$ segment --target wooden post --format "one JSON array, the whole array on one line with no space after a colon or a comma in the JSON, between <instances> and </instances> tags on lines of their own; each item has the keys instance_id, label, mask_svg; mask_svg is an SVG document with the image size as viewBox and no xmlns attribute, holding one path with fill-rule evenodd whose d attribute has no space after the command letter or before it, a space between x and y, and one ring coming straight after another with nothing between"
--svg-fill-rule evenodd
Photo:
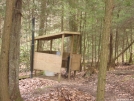
<instances>
[{"instance_id":1,"label":"wooden post","mask_svg":"<svg viewBox=\"0 0 134 101\"><path fill-rule=\"evenodd\" d=\"M35 24L35 18L33 18L32 21L32 37L31 50L31 62L30 69L31 73L30 76L32 79L33 75L33 71L34 61L34 36Z\"/></svg>"},{"instance_id":2,"label":"wooden post","mask_svg":"<svg viewBox=\"0 0 134 101\"><path fill-rule=\"evenodd\" d=\"M76 54L79 54L79 50L80 42L80 37L81 36L77 35L77 38L76 43L77 41L76 46ZM76 69L74 72L74 76L76 76Z\"/></svg>"},{"instance_id":3,"label":"wooden post","mask_svg":"<svg viewBox=\"0 0 134 101\"><path fill-rule=\"evenodd\" d=\"M52 51L52 47L53 41L51 38L50 43L50 53Z\"/></svg>"},{"instance_id":4,"label":"wooden post","mask_svg":"<svg viewBox=\"0 0 134 101\"><path fill-rule=\"evenodd\" d=\"M70 59L69 68L68 79L70 80L71 67L71 63L72 57L71 57L73 53L73 49L74 39L74 34L71 38L71 42L70 51Z\"/></svg>"},{"instance_id":5,"label":"wooden post","mask_svg":"<svg viewBox=\"0 0 134 101\"><path fill-rule=\"evenodd\" d=\"M39 52L39 40L37 40L37 52Z\"/></svg>"},{"instance_id":6,"label":"wooden post","mask_svg":"<svg viewBox=\"0 0 134 101\"><path fill-rule=\"evenodd\" d=\"M63 59L63 54L64 42L64 34L63 33L62 38L61 51L61 56ZM59 83L61 78L61 73L59 73L58 78ZM61 60L61 68L62 66L62 58Z\"/></svg>"},{"instance_id":7,"label":"wooden post","mask_svg":"<svg viewBox=\"0 0 134 101\"><path fill-rule=\"evenodd\" d=\"M79 52L80 41L80 37L81 36L77 35L77 42L76 46L77 44L76 49L76 54L80 53Z\"/></svg>"},{"instance_id":8,"label":"wooden post","mask_svg":"<svg viewBox=\"0 0 134 101\"><path fill-rule=\"evenodd\" d=\"M39 40L37 40L37 52L39 52ZM37 70L35 68L35 76L37 76Z\"/></svg>"}]
</instances>

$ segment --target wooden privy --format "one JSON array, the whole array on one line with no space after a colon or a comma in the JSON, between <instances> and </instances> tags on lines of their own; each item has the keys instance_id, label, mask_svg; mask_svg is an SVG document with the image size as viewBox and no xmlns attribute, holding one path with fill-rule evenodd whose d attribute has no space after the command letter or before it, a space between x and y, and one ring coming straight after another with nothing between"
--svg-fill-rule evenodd
<instances>
[{"instance_id":1,"label":"wooden privy","mask_svg":"<svg viewBox=\"0 0 134 101\"><path fill-rule=\"evenodd\" d=\"M79 49L80 43L79 38L80 40L80 33L78 32L71 32L66 31L58 33L51 35L47 35L35 37L34 39L37 44L36 50L34 53L33 65L33 69L36 70L50 71L53 72L58 73L58 77L60 81L61 73L61 68L67 68L68 76L69 80L70 79L70 75L71 71L76 71L80 70L81 58L81 54L79 54ZM49 44L47 44L49 48L49 50L40 50L40 41L45 43L49 41ZM60 48L59 46L58 50L53 50L54 44L55 46L54 41L56 39L60 39ZM64 48L65 47L64 45L66 37L70 37L69 40L70 41L65 43L67 43L69 47L69 51L66 51L65 53Z\"/></svg>"}]
</instances>

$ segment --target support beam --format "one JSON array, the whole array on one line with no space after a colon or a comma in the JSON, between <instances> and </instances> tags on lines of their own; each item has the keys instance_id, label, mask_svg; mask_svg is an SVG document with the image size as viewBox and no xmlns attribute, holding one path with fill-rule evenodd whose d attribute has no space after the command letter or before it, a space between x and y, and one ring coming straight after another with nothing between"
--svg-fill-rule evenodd
<instances>
[{"instance_id":1,"label":"support beam","mask_svg":"<svg viewBox=\"0 0 134 101\"><path fill-rule=\"evenodd\" d=\"M51 38L50 43L50 53L52 51L52 47L53 41Z\"/></svg>"},{"instance_id":2,"label":"support beam","mask_svg":"<svg viewBox=\"0 0 134 101\"><path fill-rule=\"evenodd\" d=\"M61 56L63 59L63 54L64 48L63 50L64 46L64 39L65 35L63 33L62 37L62 41L61 50ZM61 77L61 73L59 73L58 76L58 81L60 82ZM61 68L62 66L62 58L61 60Z\"/></svg>"},{"instance_id":3,"label":"support beam","mask_svg":"<svg viewBox=\"0 0 134 101\"><path fill-rule=\"evenodd\" d=\"M69 69L68 78L70 81L71 69L71 63L72 57L71 57L73 53L73 49L74 39L74 34L71 38L71 43L70 52L70 56Z\"/></svg>"},{"instance_id":4,"label":"support beam","mask_svg":"<svg viewBox=\"0 0 134 101\"><path fill-rule=\"evenodd\" d=\"M35 18L33 18L32 21L32 37L31 50L31 62L30 69L31 73L30 76L32 79L33 75L33 69L34 57L34 36L35 24Z\"/></svg>"},{"instance_id":5,"label":"support beam","mask_svg":"<svg viewBox=\"0 0 134 101\"><path fill-rule=\"evenodd\" d=\"M79 51L80 46L79 48L80 44L80 37L81 36L77 35L77 42L76 46L77 44L76 49L76 55L77 53L78 55Z\"/></svg>"}]
</instances>

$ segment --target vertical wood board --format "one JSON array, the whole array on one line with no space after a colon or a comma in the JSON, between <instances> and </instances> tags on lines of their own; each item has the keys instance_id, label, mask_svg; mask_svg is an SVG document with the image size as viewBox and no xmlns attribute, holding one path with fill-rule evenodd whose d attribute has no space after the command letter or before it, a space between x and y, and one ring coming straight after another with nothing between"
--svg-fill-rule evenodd
<instances>
[{"instance_id":1,"label":"vertical wood board","mask_svg":"<svg viewBox=\"0 0 134 101\"><path fill-rule=\"evenodd\" d=\"M71 70L80 70L81 59L81 55L79 54L72 54L71 57Z\"/></svg>"}]
</instances>

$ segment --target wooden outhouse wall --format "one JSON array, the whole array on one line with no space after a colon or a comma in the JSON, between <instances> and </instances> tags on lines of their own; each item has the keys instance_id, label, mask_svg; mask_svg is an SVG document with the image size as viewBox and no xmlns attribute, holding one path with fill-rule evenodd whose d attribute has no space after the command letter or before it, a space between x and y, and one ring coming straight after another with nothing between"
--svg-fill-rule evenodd
<instances>
[{"instance_id":1,"label":"wooden outhouse wall","mask_svg":"<svg viewBox=\"0 0 134 101\"><path fill-rule=\"evenodd\" d=\"M39 70L46 70L58 73L62 72L61 71L62 57L54 54L49 54L45 53L35 52L34 57L34 69Z\"/></svg>"}]
</instances>

